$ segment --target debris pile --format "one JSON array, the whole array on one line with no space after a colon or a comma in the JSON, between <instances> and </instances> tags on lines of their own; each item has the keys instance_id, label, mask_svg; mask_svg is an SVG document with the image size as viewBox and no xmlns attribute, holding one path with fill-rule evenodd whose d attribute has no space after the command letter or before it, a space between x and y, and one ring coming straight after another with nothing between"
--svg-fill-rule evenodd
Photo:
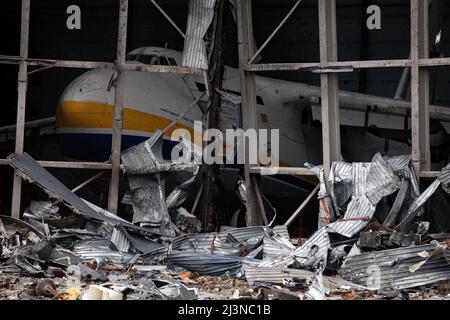
<instances>
[{"instance_id":1,"label":"debris pile","mask_svg":"<svg viewBox=\"0 0 450 320\"><path fill-rule=\"evenodd\" d=\"M321 300L325 299L436 298L440 287L447 295L450 276L450 234L429 234L430 223L423 220L425 203L441 185L447 193L450 182L450 166L445 168L437 179L421 194L409 156L387 158L377 154L370 163L334 163L327 181L322 167L308 165L320 180L319 204L319 229L307 239L291 239L286 226L230 228L223 227L219 233L202 233L199 221L182 206L199 170L198 166L164 161L160 152L162 135L158 134L147 141L126 151L121 158L130 188L128 197L133 209L132 223L120 218L77 196L27 154L13 156L10 163L24 179L41 187L55 202L32 202L20 220L0 215L0 298L18 298L108 300L137 299L290 299ZM177 176L178 186L166 198L164 183L169 174ZM68 208L68 212L60 212L61 203ZM428 290L419 290L426 285Z\"/></svg>"}]
</instances>

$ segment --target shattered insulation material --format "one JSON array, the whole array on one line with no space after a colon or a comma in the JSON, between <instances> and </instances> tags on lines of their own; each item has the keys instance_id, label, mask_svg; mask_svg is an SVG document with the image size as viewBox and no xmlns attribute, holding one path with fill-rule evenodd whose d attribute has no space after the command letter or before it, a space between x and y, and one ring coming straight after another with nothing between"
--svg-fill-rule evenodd
<instances>
[{"instance_id":1,"label":"shattered insulation material","mask_svg":"<svg viewBox=\"0 0 450 320\"><path fill-rule=\"evenodd\" d=\"M347 280L376 290L389 288L398 289L406 289L434 283L450 279L450 266L446 260L442 253L433 259L427 260L416 272L411 272L410 268L425 259L423 252L428 256L433 254L436 249L436 245L425 245L364 253L357 255L348 256L339 272L342 277Z\"/></svg>"}]
</instances>

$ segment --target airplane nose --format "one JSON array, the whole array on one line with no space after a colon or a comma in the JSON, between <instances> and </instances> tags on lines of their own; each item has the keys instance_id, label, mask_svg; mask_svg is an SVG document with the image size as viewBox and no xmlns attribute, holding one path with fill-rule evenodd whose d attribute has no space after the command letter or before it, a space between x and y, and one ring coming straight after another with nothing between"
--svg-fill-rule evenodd
<instances>
[{"instance_id":1,"label":"airplane nose","mask_svg":"<svg viewBox=\"0 0 450 320\"><path fill-rule=\"evenodd\" d=\"M114 88L107 89L111 79L114 73L113 70L99 69L95 69L87 72L76 79L67 87L61 96L58 105L56 115L56 131L59 137L60 144L64 155L70 158L78 159L101 160L105 160L109 157L110 151L108 144L110 140L111 128L113 116L114 94ZM94 141L93 137L104 139L106 143Z\"/></svg>"}]
</instances>

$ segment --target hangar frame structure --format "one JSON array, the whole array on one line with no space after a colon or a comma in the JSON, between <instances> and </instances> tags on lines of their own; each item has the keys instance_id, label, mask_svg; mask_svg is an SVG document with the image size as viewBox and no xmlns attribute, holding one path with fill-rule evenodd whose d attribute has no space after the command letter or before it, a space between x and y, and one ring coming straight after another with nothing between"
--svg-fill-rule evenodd
<instances>
[{"instance_id":1,"label":"hangar frame structure","mask_svg":"<svg viewBox=\"0 0 450 320\"><path fill-rule=\"evenodd\" d=\"M378 68L411 68L411 133L413 164L418 176L425 178L436 177L439 173L430 171L429 110L429 67L450 66L450 58L429 58L429 2L421 0L410 0L411 33L411 55L409 59L360 61L338 61L337 46L336 0L318 0L320 63L291 63L259 64L253 63L256 57L265 47L300 4L303 0L294 0L292 8L259 50L254 47L252 13L252 0L236 0L238 33L239 65L241 78L242 116L244 129L257 128L256 96L255 73L273 71L311 71L320 73L321 87L320 101L322 109L322 127L323 161L325 172L329 172L332 162L340 159L340 134L338 73L343 72L350 72L355 69ZM124 91L122 72L130 71L191 74L201 74L203 70L172 66L148 66L127 64L125 60L129 4L129 0L120 0L116 58L116 63L104 62L56 60L29 58L28 53L30 22L30 0L22 0L20 42L20 56L0 56L0 64L15 64L19 65L15 153L20 154L24 152L26 99L30 66L38 67L42 70L55 67L91 69L96 68L116 68L118 74L113 121L111 159L108 163L39 161L42 166L52 168L107 170L112 173L109 188L108 210L117 214L120 176L121 132L123 119ZM253 176L261 174L270 174L270 170L260 167L251 167L248 163L245 167L245 176L247 191L247 199L248 225L256 225L263 224L258 193L257 181ZM16 218L20 216L21 192L21 179L16 173L14 177L11 215ZM312 175L306 168L278 168L277 174ZM183 34L155 0L150 0L179 32ZM9 159L0 159L0 165L9 165ZM296 214L305 206L303 203Z\"/></svg>"}]
</instances>

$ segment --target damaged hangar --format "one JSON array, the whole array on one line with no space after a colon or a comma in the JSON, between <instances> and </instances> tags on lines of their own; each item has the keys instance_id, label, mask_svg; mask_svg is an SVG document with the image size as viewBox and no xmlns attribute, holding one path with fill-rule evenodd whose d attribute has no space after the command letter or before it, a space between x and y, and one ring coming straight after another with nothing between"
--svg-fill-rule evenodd
<instances>
[{"instance_id":1,"label":"damaged hangar","mask_svg":"<svg viewBox=\"0 0 450 320\"><path fill-rule=\"evenodd\" d=\"M0 59L5 108L0 124L0 299L129 300L297 299L301 300L352 299L448 299L450 272L450 164L450 95L446 89L450 63L449 4L442 0L403 0L370 2L362 0L184 0L50 1L23 0L7 5L1 14L2 45Z\"/></svg>"}]
</instances>

